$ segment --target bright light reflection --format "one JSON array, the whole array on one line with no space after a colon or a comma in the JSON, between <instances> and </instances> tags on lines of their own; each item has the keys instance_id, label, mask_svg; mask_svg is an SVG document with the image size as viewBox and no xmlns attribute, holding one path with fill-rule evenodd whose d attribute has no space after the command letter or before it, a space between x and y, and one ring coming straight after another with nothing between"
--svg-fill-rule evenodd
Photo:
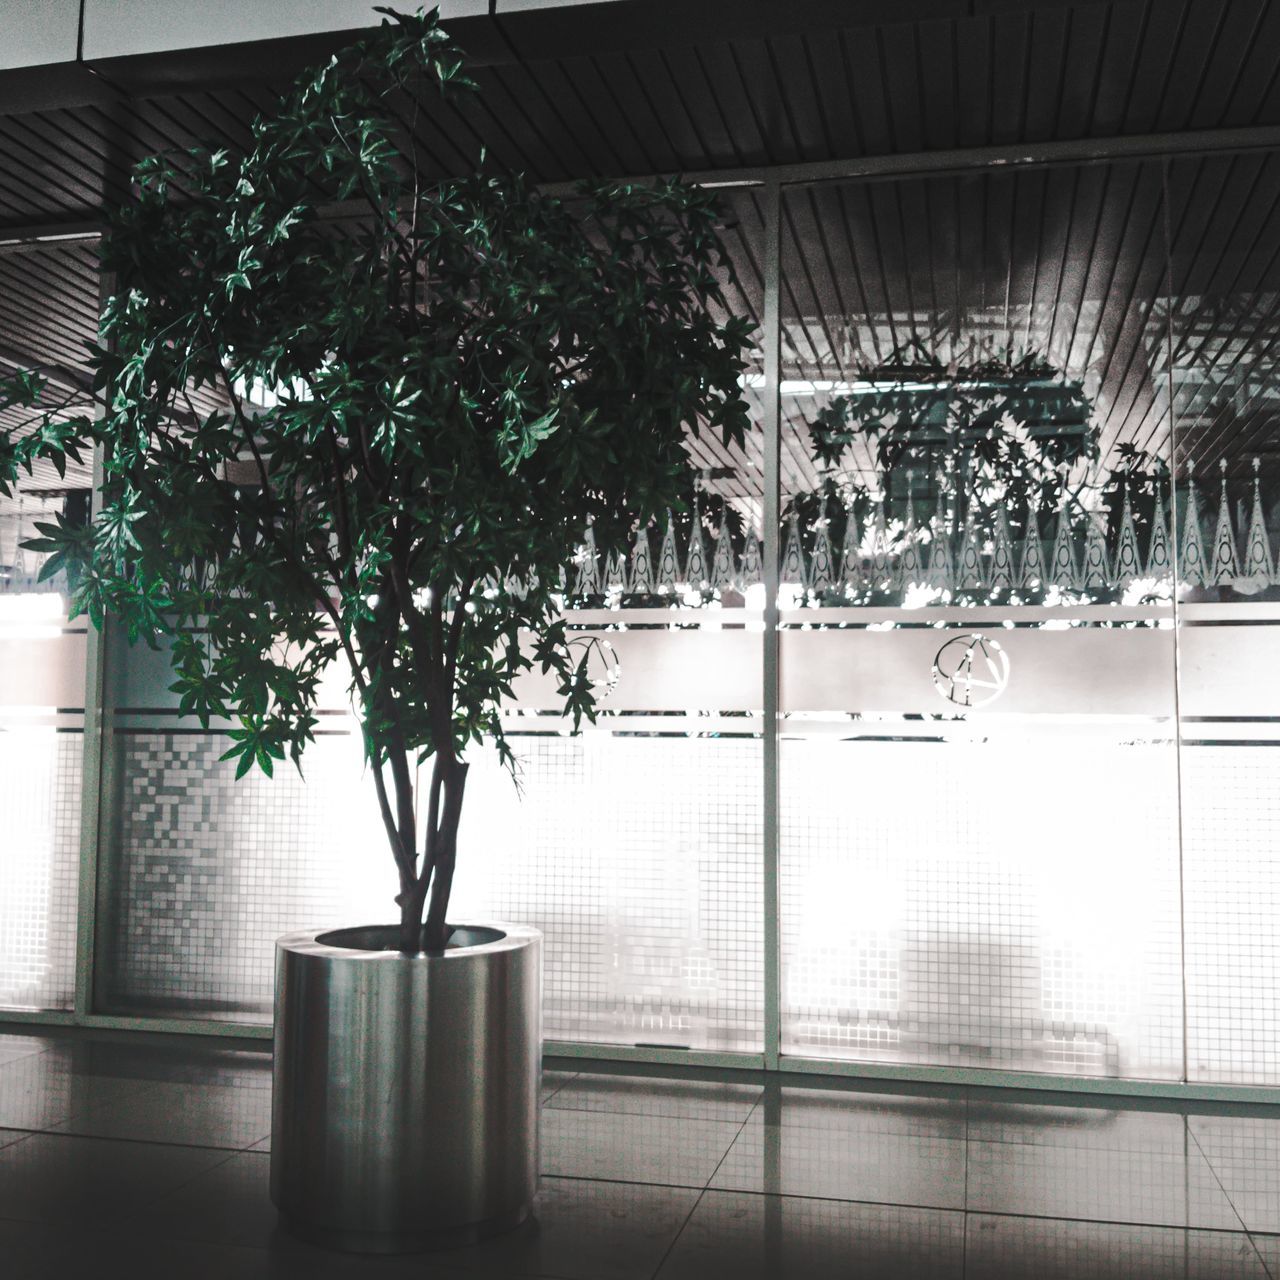
<instances>
[{"instance_id":1,"label":"bright light reflection","mask_svg":"<svg viewBox=\"0 0 1280 1280\"><path fill-rule=\"evenodd\" d=\"M35 1009L49 1004L48 982L54 968L53 943L50 934L51 901L56 853L55 800L58 738L53 726L0 726L0 811L4 816L3 856L0 860L0 1004Z\"/></svg>"},{"instance_id":2,"label":"bright light reflection","mask_svg":"<svg viewBox=\"0 0 1280 1280\"><path fill-rule=\"evenodd\" d=\"M0 639L6 640L55 638L62 634L66 611L65 602L59 594L48 592L0 594Z\"/></svg>"}]
</instances>

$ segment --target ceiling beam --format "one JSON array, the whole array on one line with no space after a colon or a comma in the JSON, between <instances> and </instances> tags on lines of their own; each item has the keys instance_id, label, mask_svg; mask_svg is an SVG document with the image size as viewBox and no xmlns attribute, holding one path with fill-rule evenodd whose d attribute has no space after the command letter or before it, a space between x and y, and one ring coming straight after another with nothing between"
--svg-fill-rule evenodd
<instances>
[{"instance_id":1,"label":"ceiling beam","mask_svg":"<svg viewBox=\"0 0 1280 1280\"><path fill-rule=\"evenodd\" d=\"M105 231L105 218L80 219L39 224L0 224L0 254L13 254L82 243L95 243Z\"/></svg>"}]
</instances>

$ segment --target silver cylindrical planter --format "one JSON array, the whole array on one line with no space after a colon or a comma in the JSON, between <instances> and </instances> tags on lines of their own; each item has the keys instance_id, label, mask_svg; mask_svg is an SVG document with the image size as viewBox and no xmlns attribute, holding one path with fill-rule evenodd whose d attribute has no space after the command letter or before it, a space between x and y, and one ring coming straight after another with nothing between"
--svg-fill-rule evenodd
<instances>
[{"instance_id":1,"label":"silver cylindrical planter","mask_svg":"<svg viewBox=\"0 0 1280 1280\"><path fill-rule=\"evenodd\" d=\"M277 941L271 1196L289 1228L321 1244L359 1252L406 1252L473 1240L517 1225L529 1213L537 1188L541 1034L541 933L507 923L457 928L445 953L406 955L395 949L397 928L377 927L291 934Z\"/></svg>"}]
</instances>

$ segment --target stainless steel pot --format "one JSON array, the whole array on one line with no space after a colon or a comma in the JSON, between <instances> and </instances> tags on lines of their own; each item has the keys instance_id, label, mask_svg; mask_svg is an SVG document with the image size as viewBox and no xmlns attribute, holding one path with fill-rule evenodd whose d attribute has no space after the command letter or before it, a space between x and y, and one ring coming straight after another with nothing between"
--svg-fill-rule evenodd
<instances>
[{"instance_id":1,"label":"stainless steel pot","mask_svg":"<svg viewBox=\"0 0 1280 1280\"><path fill-rule=\"evenodd\" d=\"M288 1228L321 1244L358 1252L406 1252L473 1240L516 1225L528 1215L537 1189L541 1034L541 933L508 923L458 927L443 955L406 955L396 950L397 926L289 934L277 941L271 1195Z\"/></svg>"}]
</instances>

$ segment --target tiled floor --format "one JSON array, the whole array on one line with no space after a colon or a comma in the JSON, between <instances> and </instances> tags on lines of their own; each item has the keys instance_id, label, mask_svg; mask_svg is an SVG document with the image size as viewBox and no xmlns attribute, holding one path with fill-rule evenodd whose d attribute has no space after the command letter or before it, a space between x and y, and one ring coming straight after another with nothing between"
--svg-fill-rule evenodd
<instances>
[{"instance_id":1,"label":"tiled floor","mask_svg":"<svg viewBox=\"0 0 1280 1280\"><path fill-rule=\"evenodd\" d=\"M422 1277L559 1277L563 1280L668 1280L802 1278L1124 1280L1280 1280L1280 1109L1157 1105L1116 1109L992 1091L920 1089L891 1092L720 1082L663 1075L547 1072L544 1085L543 1180L535 1221L480 1246L409 1258L364 1259L321 1252L282 1232L268 1198L270 1070L265 1054L187 1041L70 1033L45 1036L0 1035L0 1278L21 1280L82 1274L98 1277Z\"/></svg>"}]
</instances>

